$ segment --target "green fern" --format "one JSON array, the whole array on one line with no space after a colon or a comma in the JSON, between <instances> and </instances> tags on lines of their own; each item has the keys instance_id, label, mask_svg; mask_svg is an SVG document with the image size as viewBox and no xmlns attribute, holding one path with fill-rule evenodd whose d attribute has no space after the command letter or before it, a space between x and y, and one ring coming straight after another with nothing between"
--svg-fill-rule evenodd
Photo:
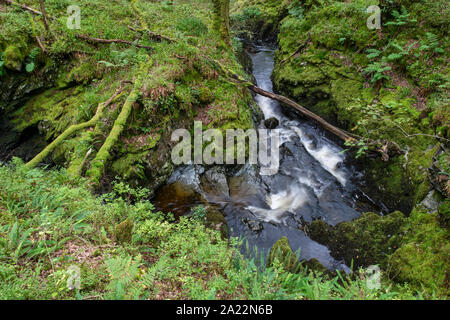
<instances>
[{"instance_id":1,"label":"green fern","mask_svg":"<svg viewBox=\"0 0 450 320\"><path fill-rule=\"evenodd\" d=\"M432 33L428 32L426 34L426 40L422 42L422 44L419 49L422 51L430 51L436 53L441 54L445 52L443 48L440 47L439 41L437 36Z\"/></svg>"},{"instance_id":2,"label":"green fern","mask_svg":"<svg viewBox=\"0 0 450 320\"><path fill-rule=\"evenodd\" d=\"M381 55L382 51L381 51L377 49L368 49L365 51L369 54L367 54L367 58L371 59L376 58Z\"/></svg>"},{"instance_id":3,"label":"green fern","mask_svg":"<svg viewBox=\"0 0 450 320\"><path fill-rule=\"evenodd\" d=\"M385 26L403 26L411 23L415 23L418 21L414 19L410 19L410 14L404 6L402 6L401 12L396 11L398 10L393 10L392 14L395 20L385 23Z\"/></svg>"},{"instance_id":4,"label":"green fern","mask_svg":"<svg viewBox=\"0 0 450 320\"><path fill-rule=\"evenodd\" d=\"M387 71L391 71L389 70L393 69L389 66L383 61L381 62L374 62L370 63L366 69L365 68L364 72L372 75L371 83L374 83L378 81L384 80L388 80L391 78L385 74L383 74Z\"/></svg>"}]
</instances>

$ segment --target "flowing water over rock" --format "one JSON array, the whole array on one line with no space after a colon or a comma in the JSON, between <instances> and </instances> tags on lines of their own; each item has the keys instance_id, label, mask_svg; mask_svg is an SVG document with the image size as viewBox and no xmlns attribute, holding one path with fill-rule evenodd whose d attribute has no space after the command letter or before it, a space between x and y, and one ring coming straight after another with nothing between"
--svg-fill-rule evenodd
<instances>
[{"instance_id":1,"label":"flowing water over rock","mask_svg":"<svg viewBox=\"0 0 450 320\"><path fill-rule=\"evenodd\" d=\"M168 209L177 214L187 213L192 206L204 203L213 206L223 212L232 236L245 238L250 248L256 247L266 255L274 243L283 236L287 237L294 251L300 250L300 259L316 258L327 268L348 270L347 266L331 257L326 247L312 240L302 231L305 221L309 222L315 219L321 219L331 225L359 217L358 206L363 206L366 210L368 205L361 201L362 196L355 183L362 176L347 164L342 149L327 136L326 132L315 124L305 120L292 118L284 114L279 102L258 95L254 98L263 112L266 119L277 118L280 131L280 167L277 174L270 176L261 176L257 167L249 165L242 166L239 170L216 166L209 169L201 166L187 166L177 169L169 180L167 185L158 192L153 200L157 209ZM251 54L253 65L253 73L259 87L272 92L271 74L274 67L274 50L266 47L259 47L256 53ZM265 128L263 120L259 128Z\"/></svg>"}]
</instances>

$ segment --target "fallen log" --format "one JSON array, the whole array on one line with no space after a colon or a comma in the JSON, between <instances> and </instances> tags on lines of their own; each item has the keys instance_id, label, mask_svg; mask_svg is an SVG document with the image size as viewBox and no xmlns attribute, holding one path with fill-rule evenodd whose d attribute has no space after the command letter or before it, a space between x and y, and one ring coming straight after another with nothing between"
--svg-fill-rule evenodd
<instances>
[{"instance_id":1,"label":"fallen log","mask_svg":"<svg viewBox=\"0 0 450 320\"><path fill-rule=\"evenodd\" d=\"M167 40L165 41L172 42L176 42L176 40L168 37L161 34L156 33L148 29L138 29L131 26L127 26L129 29L135 32L143 33L147 33L151 39L158 41Z\"/></svg>"},{"instance_id":2,"label":"fallen log","mask_svg":"<svg viewBox=\"0 0 450 320\"><path fill-rule=\"evenodd\" d=\"M293 101L281 95L280 95L266 91L254 85L249 85L248 88L252 91L256 93L269 98L285 104L295 109L308 118L315 121L320 124L323 128L332 133L344 141L350 140L354 140L355 136L347 132L332 125L322 118L305 108Z\"/></svg>"}]
</instances>

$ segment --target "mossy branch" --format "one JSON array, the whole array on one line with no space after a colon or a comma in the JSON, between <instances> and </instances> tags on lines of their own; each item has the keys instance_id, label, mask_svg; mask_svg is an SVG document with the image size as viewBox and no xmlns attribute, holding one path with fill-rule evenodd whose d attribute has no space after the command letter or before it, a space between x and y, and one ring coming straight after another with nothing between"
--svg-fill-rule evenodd
<instances>
[{"instance_id":1,"label":"mossy branch","mask_svg":"<svg viewBox=\"0 0 450 320\"><path fill-rule=\"evenodd\" d=\"M120 86L114 95L105 102L99 104L95 114L89 121L74 125L72 125L68 128L51 143L45 148L42 151L26 164L26 167L30 169L36 167L40 163L57 147L67 138L76 132L85 128L91 127L95 125L102 115L104 108L108 106L115 98L121 94L122 90L122 82Z\"/></svg>"},{"instance_id":2,"label":"mossy branch","mask_svg":"<svg viewBox=\"0 0 450 320\"><path fill-rule=\"evenodd\" d=\"M80 34L76 34L76 37L90 42L99 43L120 43L138 47L139 48L144 48L149 50L153 50L153 48L152 47L143 45L129 41L121 39L109 39L95 38Z\"/></svg>"},{"instance_id":3,"label":"mossy branch","mask_svg":"<svg viewBox=\"0 0 450 320\"><path fill-rule=\"evenodd\" d=\"M36 15L43 15L43 13L30 7L10 0L1 0L0 2L4 2L10 5L19 7L24 10L28 11ZM46 18L55 19L57 18L50 16L46 15Z\"/></svg>"},{"instance_id":4,"label":"mossy branch","mask_svg":"<svg viewBox=\"0 0 450 320\"><path fill-rule=\"evenodd\" d=\"M152 63L151 58L148 63L143 63L140 68L138 75L131 92L123 106L119 115L115 121L110 133L94 159L91 164L90 168L86 173L93 185L98 186L100 177L102 176L105 164L110 159L110 152L119 138L125 127L132 109L132 105L137 101L144 79L147 75Z\"/></svg>"}]
</instances>

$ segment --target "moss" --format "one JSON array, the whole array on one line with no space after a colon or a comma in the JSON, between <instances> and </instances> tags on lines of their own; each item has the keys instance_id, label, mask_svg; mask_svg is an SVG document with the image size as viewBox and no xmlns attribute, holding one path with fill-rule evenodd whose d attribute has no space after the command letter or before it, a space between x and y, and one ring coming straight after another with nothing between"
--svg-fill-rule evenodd
<instances>
[{"instance_id":1,"label":"moss","mask_svg":"<svg viewBox=\"0 0 450 320\"><path fill-rule=\"evenodd\" d=\"M314 259L306 260L301 262L302 267L306 269L306 271L309 270L315 273L329 275L329 276L333 276L334 274L335 273L331 272L318 261L317 259L313 258Z\"/></svg>"},{"instance_id":2,"label":"moss","mask_svg":"<svg viewBox=\"0 0 450 320\"><path fill-rule=\"evenodd\" d=\"M53 136L62 133L71 123L76 123L79 117L78 112L78 108L82 101L80 101L83 96L80 91L81 87L76 87L65 90L50 89L41 94L37 95L32 98L23 106L13 113L11 117L17 131L21 132L30 127L38 125L41 132L49 139Z\"/></svg>"},{"instance_id":3,"label":"moss","mask_svg":"<svg viewBox=\"0 0 450 320\"><path fill-rule=\"evenodd\" d=\"M221 212L213 208L209 207L208 207L206 211L206 226L212 229L217 230L220 232L222 239L224 239L228 238L228 225L224 216Z\"/></svg>"},{"instance_id":4,"label":"moss","mask_svg":"<svg viewBox=\"0 0 450 320\"><path fill-rule=\"evenodd\" d=\"M131 220L127 219L126 220L119 224L115 226L114 231L116 242L121 243L130 243L132 238L132 235L134 224Z\"/></svg>"},{"instance_id":5,"label":"moss","mask_svg":"<svg viewBox=\"0 0 450 320\"><path fill-rule=\"evenodd\" d=\"M131 92L122 108L121 112L115 121L110 133L95 157L91 164L91 168L86 172L94 186L98 186L105 166L110 157L110 151L114 146L125 127L133 105L138 99L143 82L144 77L146 77L152 64L152 60L141 64L138 75Z\"/></svg>"},{"instance_id":6,"label":"moss","mask_svg":"<svg viewBox=\"0 0 450 320\"><path fill-rule=\"evenodd\" d=\"M391 279L401 283L407 282L413 287L419 289L425 288L428 295L433 291L442 296L448 296L449 290L448 276L447 273L450 268L450 250L449 233L447 227L440 225L438 213L431 214L418 210L414 210L403 229L404 237L401 243L401 247L393 254L389 260L388 272Z\"/></svg>"},{"instance_id":7,"label":"moss","mask_svg":"<svg viewBox=\"0 0 450 320\"><path fill-rule=\"evenodd\" d=\"M24 55L20 50L19 48L13 45L10 45L5 49L3 58L5 67L11 70L17 71L21 71L22 69L22 64L24 60L25 56Z\"/></svg>"},{"instance_id":8,"label":"moss","mask_svg":"<svg viewBox=\"0 0 450 320\"><path fill-rule=\"evenodd\" d=\"M111 169L114 176L119 176L127 180L135 179L139 179L145 181L145 173L144 169L142 165L143 161L148 157L149 153L148 151L144 151L137 153L126 153L124 156L120 157L116 160L114 160L111 166Z\"/></svg>"},{"instance_id":9,"label":"moss","mask_svg":"<svg viewBox=\"0 0 450 320\"><path fill-rule=\"evenodd\" d=\"M289 243L288 239L286 237L282 237L273 245L269 252L267 260L267 266L270 267L274 265L277 261L282 265L285 270L289 272L294 273L298 272L300 265L298 258L292 250Z\"/></svg>"},{"instance_id":10,"label":"moss","mask_svg":"<svg viewBox=\"0 0 450 320\"><path fill-rule=\"evenodd\" d=\"M365 267L375 264L386 266L388 255L394 252L399 246L402 236L401 229L405 222L405 218L403 214L398 211L385 216L380 216L374 213L365 213L358 218L350 222L343 222L333 227L320 220L313 221L310 225L310 230L309 234L312 239L328 246L333 256L337 259L343 259L349 266L352 262L355 267Z\"/></svg>"},{"instance_id":11,"label":"moss","mask_svg":"<svg viewBox=\"0 0 450 320\"><path fill-rule=\"evenodd\" d=\"M198 98L200 103L205 104L205 105L211 103L214 99L214 95L212 91L209 88L203 87L200 90L199 98Z\"/></svg>"}]
</instances>

